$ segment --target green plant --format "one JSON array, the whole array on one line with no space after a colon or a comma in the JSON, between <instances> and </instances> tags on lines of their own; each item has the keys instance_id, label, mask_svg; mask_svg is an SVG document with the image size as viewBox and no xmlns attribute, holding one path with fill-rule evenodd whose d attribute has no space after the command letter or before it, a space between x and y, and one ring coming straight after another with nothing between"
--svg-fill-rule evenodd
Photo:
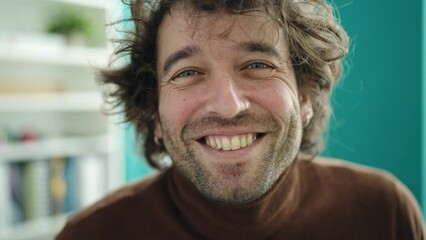
<instances>
[{"instance_id":1,"label":"green plant","mask_svg":"<svg viewBox=\"0 0 426 240\"><path fill-rule=\"evenodd\" d=\"M62 34L68 36L75 34L81 34L86 37L89 33L90 24L82 15L75 11L69 10L64 10L59 14L55 15L49 22L47 28L47 32L51 33Z\"/></svg>"}]
</instances>

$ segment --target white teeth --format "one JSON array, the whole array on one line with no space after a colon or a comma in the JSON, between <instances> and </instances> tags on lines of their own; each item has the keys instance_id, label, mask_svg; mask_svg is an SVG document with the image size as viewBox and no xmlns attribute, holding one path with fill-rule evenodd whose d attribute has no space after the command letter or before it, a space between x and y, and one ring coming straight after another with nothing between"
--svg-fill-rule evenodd
<instances>
[{"instance_id":1,"label":"white teeth","mask_svg":"<svg viewBox=\"0 0 426 240\"><path fill-rule=\"evenodd\" d=\"M251 137L247 137L247 145L249 145L253 143L254 139Z\"/></svg>"},{"instance_id":2,"label":"white teeth","mask_svg":"<svg viewBox=\"0 0 426 240\"><path fill-rule=\"evenodd\" d=\"M235 136L231 139L231 148L232 150L236 150L240 148L241 148L240 139L239 137Z\"/></svg>"},{"instance_id":3,"label":"white teeth","mask_svg":"<svg viewBox=\"0 0 426 240\"><path fill-rule=\"evenodd\" d=\"M246 147L247 145L247 137L242 137L240 140L240 146L242 147Z\"/></svg>"},{"instance_id":4,"label":"white teeth","mask_svg":"<svg viewBox=\"0 0 426 240\"><path fill-rule=\"evenodd\" d=\"M206 137L206 144L212 148L225 151L236 150L246 147L252 144L256 139L256 135L254 134L244 134L246 135L241 135L229 137Z\"/></svg>"},{"instance_id":5,"label":"white teeth","mask_svg":"<svg viewBox=\"0 0 426 240\"><path fill-rule=\"evenodd\" d=\"M222 145L220 139L215 139L215 141L217 149L221 149L222 147Z\"/></svg>"},{"instance_id":6,"label":"white teeth","mask_svg":"<svg viewBox=\"0 0 426 240\"><path fill-rule=\"evenodd\" d=\"M222 150L229 151L227 150L231 150L231 143L229 139L228 138L224 138L221 140L222 146Z\"/></svg>"}]
</instances>

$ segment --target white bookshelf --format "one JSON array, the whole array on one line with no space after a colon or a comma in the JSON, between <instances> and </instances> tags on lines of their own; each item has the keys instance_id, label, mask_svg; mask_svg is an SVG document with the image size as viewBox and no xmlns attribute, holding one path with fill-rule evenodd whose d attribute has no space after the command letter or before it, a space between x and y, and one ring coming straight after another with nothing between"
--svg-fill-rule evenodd
<instances>
[{"instance_id":1,"label":"white bookshelf","mask_svg":"<svg viewBox=\"0 0 426 240\"><path fill-rule=\"evenodd\" d=\"M108 6L109 3L107 1L101 0L93 0L89 1L79 0L52 0L54 1L64 3L72 4L80 6L91 7L95 8L104 9Z\"/></svg>"},{"instance_id":2,"label":"white bookshelf","mask_svg":"<svg viewBox=\"0 0 426 240\"><path fill-rule=\"evenodd\" d=\"M62 111L101 111L101 107L103 103L99 92L67 92L63 93L50 93L28 94L6 94L0 95L0 112L40 112L44 111L48 112L55 111L61 112Z\"/></svg>"},{"instance_id":3,"label":"white bookshelf","mask_svg":"<svg viewBox=\"0 0 426 240\"><path fill-rule=\"evenodd\" d=\"M23 223L16 226L12 228L5 229L5 233L1 233L6 237L0 239L5 240L44 240L53 239L55 236L55 232L50 229L60 229L66 222L68 216L64 214L62 215L58 215L53 217L45 218L41 218L36 220Z\"/></svg>"},{"instance_id":4,"label":"white bookshelf","mask_svg":"<svg viewBox=\"0 0 426 240\"><path fill-rule=\"evenodd\" d=\"M0 43L0 61L6 61L14 63L24 63L29 64L33 63L42 64L87 67L88 65L99 66L105 65L108 61L109 55L105 48L85 47L80 47L72 46L68 47L62 46L52 46L47 43L43 44L36 44L32 45L27 39L24 43L15 43L14 47L4 43Z\"/></svg>"},{"instance_id":5,"label":"white bookshelf","mask_svg":"<svg viewBox=\"0 0 426 240\"><path fill-rule=\"evenodd\" d=\"M76 155L80 156L98 154L111 154L117 151L117 147L106 147L108 143L108 135L103 135L97 136L79 137L53 138L49 139L32 141L24 143L21 142L17 143L5 144L0 146L0 150L2 158L0 161L5 162L21 161L23 159L29 159L26 161L38 161L32 157L36 156L39 158L49 158L50 156L71 155Z\"/></svg>"},{"instance_id":6,"label":"white bookshelf","mask_svg":"<svg viewBox=\"0 0 426 240\"><path fill-rule=\"evenodd\" d=\"M84 185L80 181L81 194L79 198L81 202L80 207L85 207L102 195L124 184L124 169L123 131L119 124L121 120L118 116L108 116L102 112L104 105L101 94L96 84L97 72L98 68L106 66L109 62L113 49L109 41L112 37L109 29L102 30L93 41L70 45L63 36L46 33L45 28L50 16L63 7L76 9L99 29L116 20L120 14L120 1L108 0L4 0L0 2L0 240L23 240L52 239L66 221L67 213L53 214L12 223L11 164L28 164L43 161L49 162L58 157L69 157L77 160L80 178L94 174L94 178L86 178ZM7 139L2 135L12 132L18 135L30 129L39 135L33 140L22 141Z\"/></svg>"}]
</instances>

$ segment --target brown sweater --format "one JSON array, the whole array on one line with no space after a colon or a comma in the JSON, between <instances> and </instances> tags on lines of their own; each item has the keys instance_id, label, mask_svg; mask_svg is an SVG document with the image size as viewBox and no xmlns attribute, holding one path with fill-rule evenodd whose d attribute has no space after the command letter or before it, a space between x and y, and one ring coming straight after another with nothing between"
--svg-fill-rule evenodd
<instances>
[{"instance_id":1,"label":"brown sweater","mask_svg":"<svg viewBox=\"0 0 426 240\"><path fill-rule=\"evenodd\" d=\"M422 217L417 204L410 192L392 176L383 172L331 159L317 159L313 161L296 160L270 192L257 201L241 206L224 206L208 201L182 176L173 168L165 172L125 187L111 194L94 205L76 214L72 217L56 239L61 240L76 239L80 240L137 239L271 239L308 240L350 240L355 239L364 240L425 239Z\"/></svg>"}]
</instances>

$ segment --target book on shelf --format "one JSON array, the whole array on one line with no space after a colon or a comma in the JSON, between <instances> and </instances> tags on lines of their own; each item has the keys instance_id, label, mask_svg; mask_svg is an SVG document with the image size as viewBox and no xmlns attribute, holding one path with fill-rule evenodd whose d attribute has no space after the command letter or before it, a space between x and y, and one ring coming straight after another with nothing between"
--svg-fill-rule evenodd
<instances>
[{"instance_id":1,"label":"book on shelf","mask_svg":"<svg viewBox=\"0 0 426 240\"><path fill-rule=\"evenodd\" d=\"M7 216L9 224L14 225L47 217L64 214L70 214L92 203L106 193L106 176L105 172L106 164L102 155L94 155L92 156L61 156L45 159L25 159L8 163L9 179L9 212Z\"/></svg>"},{"instance_id":2,"label":"book on shelf","mask_svg":"<svg viewBox=\"0 0 426 240\"><path fill-rule=\"evenodd\" d=\"M50 160L50 177L49 182L50 186L50 190L49 194L51 202L51 210L50 208L51 215L57 215L65 212L65 197L67 190L67 183L65 177L65 157L57 157Z\"/></svg>"},{"instance_id":3,"label":"book on shelf","mask_svg":"<svg viewBox=\"0 0 426 240\"><path fill-rule=\"evenodd\" d=\"M105 193L106 185L106 165L103 164L104 162L100 160L96 155L82 157L78 163L79 184L80 192L80 196L79 200L80 202L80 206L84 207L89 205L93 203L101 197Z\"/></svg>"},{"instance_id":4,"label":"book on shelf","mask_svg":"<svg viewBox=\"0 0 426 240\"><path fill-rule=\"evenodd\" d=\"M10 186L9 190L10 196L10 206L6 209L10 209L10 214L7 216L12 224L19 223L25 221L24 210L24 193L23 186L24 188L23 178L24 162L15 162L10 164L9 169L9 180Z\"/></svg>"},{"instance_id":5,"label":"book on shelf","mask_svg":"<svg viewBox=\"0 0 426 240\"><path fill-rule=\"evenodd\" d=\"M26 220L32 220L49 216L49 197L44 193L48 192L48 176L49 172L47 160L44 159L28 161L24 166L23 184L24 184L23 190L24 190L23 197L24 195L24 211Z\"/></svg>"},{"instance_id":6,"label":"book on shelf","mask_svg":"<svg viewBox=\"0 0 426 240\"><path fill-rule=\"evenodd\" d=\"M68 157L65 163L65 180L67 185L67 189L65 197L65 212L72 212L79 208L80 207L79 194L80 189L79 187L79 183L80 175L78 169L78 158L70 157Z\"/></svg>"}]
</instances>

